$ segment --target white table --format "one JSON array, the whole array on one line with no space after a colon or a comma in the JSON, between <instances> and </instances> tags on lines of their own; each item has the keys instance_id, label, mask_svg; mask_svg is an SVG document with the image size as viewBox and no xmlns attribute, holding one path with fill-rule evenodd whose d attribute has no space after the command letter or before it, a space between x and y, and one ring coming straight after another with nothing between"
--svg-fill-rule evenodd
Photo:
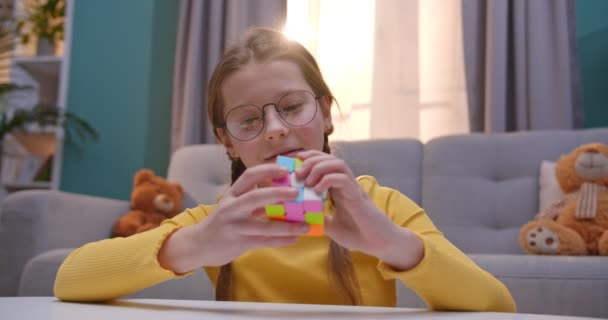
<instances>
[{"instance_id":1,"label":"white table","mask_svg":"<svg viewBox=\"0 0 608 320\"><path fill-rule=\"evenodd\" d=\"M259 320L268 319L287 319L291 320L304 319L336 319L439 319L502 320L528 320L592 319L588 318L506 313L434 312L418 309L338 306L260 303L226 302L182 300L126 299L104 304L67 303L59 301L52 297L2 297L0 301L0 319L5 320L74 320L134 320L143 319L147 320L214 319L255 319Z\"/></svg>"}]
</instances>

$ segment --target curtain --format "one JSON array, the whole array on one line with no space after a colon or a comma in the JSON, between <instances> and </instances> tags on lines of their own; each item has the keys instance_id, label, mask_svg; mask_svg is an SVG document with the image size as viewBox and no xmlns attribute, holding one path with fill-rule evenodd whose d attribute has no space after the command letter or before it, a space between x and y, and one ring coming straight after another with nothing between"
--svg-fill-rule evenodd
<instances>
[{"instance_id":1,"label":"curtain","mask_svg":"<svg viewBox=\"0 0 608 320\"><path fill-rule=\"evenodd\" d=\"M429 0L407 1L392 0L376 2L376 31L373 90L373 107L371 113L371 138L387 138L408 137L417 138L424 142L439 136L464 133L468 133L467 102L463 57L460 0Z\"/></svg>"},{"instance_id":2,"label":"curtain","mask_svg":"<svg viewBox=\"0 0 608 320\"><path fill-rule=\"evenodd\" d=\"M240 40L248 28L252 26L265 26L279 28L283 26L286 13L286 4L284 0L180 0L179 22L176 47L173 88L171 153L182 146L203 143L214 143L215 139L207 115L207 83L215 66L227 46Z\"/></svg>"},{"instance_id":3,"label":"curtain","mask_svg":"<svg viewBox=\"0 0 608 320\"><path fill-rule=\"evenodd\" d=\"M288 2L287 31L297 40L303 43L316 56L324 76L339 104L333 111L333 120L336 130L332 136L333 140L357 140L407 137L420 139L424 141L442 135L468 132L467 106L462 43L461 0L357 0L294 0Z\"/></svg>"},{"instance_id":4,"label":"curtain","mask_svg":"<svg viewBox=\"0 0 608 320\"><path fill-rule=\"evenodd\" d=\"M528 130L567 129L582 127L583 121L579 72L576 50L574 7L574 0L463 0L463 28L470 127L473 132L496 132Z\"/></svg>"}]
</instances>

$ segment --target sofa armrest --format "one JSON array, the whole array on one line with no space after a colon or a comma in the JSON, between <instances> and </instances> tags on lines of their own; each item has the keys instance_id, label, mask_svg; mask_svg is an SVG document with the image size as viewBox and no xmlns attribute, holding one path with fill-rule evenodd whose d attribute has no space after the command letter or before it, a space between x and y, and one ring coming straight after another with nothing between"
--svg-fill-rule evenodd
<instances>
[{"instance_id":1,"label":"sofa armrest","mask_svg":"<svg viewBox=\"0 0 608 320\"><path fill-rule=\"evenodd\" d=\"M110 237L112 225L118 218L129 210L129 203L125 201L76 194L57 191L39 190L18 192L10 195L4 200L0 209L0 296L13 296L17 294L18 285L22 270L27 261L37 255L48 250L66 248L76 248L88 242L99 240Z\"/></svg>"}]
</instances>

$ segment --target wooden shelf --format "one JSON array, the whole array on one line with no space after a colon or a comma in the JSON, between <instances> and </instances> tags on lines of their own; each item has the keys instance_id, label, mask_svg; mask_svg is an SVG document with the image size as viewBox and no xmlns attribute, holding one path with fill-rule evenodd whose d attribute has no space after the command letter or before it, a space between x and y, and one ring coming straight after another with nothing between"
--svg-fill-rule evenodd
<instances>
[{"instance_id":1,"label":"wooden shelf","mask_svg":"<svg viewBox=\"0 0 608 320\"><path fill-rule=\"evenodd\" d=\"M31 154L43 158L50 156L55 153L57 140L56 137L56 133L52 132L38 132L36 133L32 132L26 133L18 132L14 132L10 134L17 142L27 150Z\"/></svg>"},{"instance_id":2,"label":"wooden shelf","mask_svg":"<svg viewBox=\"0 0 608 320\"><path fill-rule=\"evenodd\" d=\"M9 143L5 143L5 149L0 160L0 164L7 164L0 167L0 201L3 197L2 191L11 192L29 189L58 189L61 175L61 162L64 130L60 127L49 126L41 127L34 124L26 125L25 132L14 132L6 136ZM34 41L28 46L17 44L12 52L10 63L9 81L19 85L31 87L31 90L10 96L17 101L16 106L23 109L41 105L54 106L65 110L67 102L67 96L72 28L72 17L75 0L65 0L65 9L64 39L60 44L63 48L55 51L56 55L35 55ZM11 13L16 17L19 13L16 8L23 4L23 0L17 0L15 10ZM42 159L39 168L35 168L38 159ZM36 181L50 179L50 181Z\"/></svg>"},{"instance_id":3,"label":"wooden shelf","mask_svg":"<svg viewBox=\"0 0 608 320\"><path fill-rule=\"evenodd\" d=\"M51 187L51 183L49 182L32 182L28 183L4 183L3 185L6 190L10 192L33 189L50 189Z\"/></svg>"},{"instance_id":4,"label":"wooden shelf","mask_svg":"<svg viewBox=\"0 0 608 320\"><path fill-rule=\"evenodd\" d=\"M14 64L27 73L38 85L38 102L42 104L55 105L58 103L58 91L61 71L62 57L52 56L45 56L23 57L24 56L14 58Z\"/></svg>"},{"instance_id":5,"label":"wooden shelf","mask_svg":"<svg viewBox=\"0 0 608 320\"><path fill-rule=\"evenodd\" d=\"M61 66L62 58L55 56L37 56L35 57L18 57L14 58L14 62L36 78L46 78L50 76L54 76L56 77L59 75Z\"/></svg>"}]
</instances>

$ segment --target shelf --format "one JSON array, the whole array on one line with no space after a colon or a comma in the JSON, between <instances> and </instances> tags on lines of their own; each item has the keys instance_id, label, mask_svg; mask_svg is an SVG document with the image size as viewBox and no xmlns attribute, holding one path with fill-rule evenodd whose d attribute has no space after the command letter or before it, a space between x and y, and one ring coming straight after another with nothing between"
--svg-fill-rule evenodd
<instances>
[{"instance_id":1,"label":"shelf","mask_svg":"<svg viewBox=\"0 0 608 320\"><path fill-rule=\"evenodd\" d=\"M57 105L58 101L58 93L62 62L63 58L56 56L22 56L18 57L15 57L13 63L24 73L36 83L38 99L38 103L49 105Z\"/></svg>"},{"instance_id":2,"label":"shelf","mask_svg":"<svg viewBox=\"0 0 608 320\"><path fill-rule=\"evenodd\" d=\"M17 85L29 87L31 89L13 93L9 97L15 104L15 109L28 109L38 105L58 107L64 111L67 107L67 96L72 28L72 16L75 0L65 0L64 37L52 55L37 55L36 39L25 45L19 43L13 48L10 61L9 81ZM0 158L0 201L3 189L9 192L31 189L58 189L61 175L61 161L64 139L64 129L60 126L39 126L35 124L28 124L23 131L13 132L5 137L10 143L4 143L5 148ZM14 18L25 13L23 9L24 0L6 1L15 4L13 13Z\"/></svg>"},{"instance_id":3,"label":"shelf","mask_svg":"<svg viewBox=\"0 0 608 320\"><path fill-rule=\"evenodd\" d=\"M33 57L18 57L14 58L14 62L26 71L31 74L34 78L41 79L45 79L49 77L58 77L61 67L62 58L55 56L37 56Z\"/></svg>"},{"instance_id":4,"label":"shelf","mask_svg":"<svg viewBox=\"0 0 608 320\"><path fill-rule=\"evenodd\" d=\"M63 58L60 56L52 56L48 55L50 56L18 56L14 57L14 61L21 64L21 63L26 64L60 64Z\"/></svg>"},{"instance_id":5,"label":"shelf","mask_svg":"<svg viewBox=\"0 0 608 320\"><path fill-rule=\"evenodd\" d=\"M6 190L11 192L23 190L34 189L50 189L51 187L51 183L49 182L31 182L29 183L4 183L3 185Z\"/></svg>"},{"instance_id":6,"label":"shelf","mask_svg":"<svg viewBox=\"0 0 608 320\"><path fill-rule=\"evenodd\" d=\"M31 133L13 132L9 134L22 146L26 149L29 153L38 157L45 158L55 153L56 145L57 141L56 137L56 133L52 132L43 132Z\"/></svg>"}]
</instances>

